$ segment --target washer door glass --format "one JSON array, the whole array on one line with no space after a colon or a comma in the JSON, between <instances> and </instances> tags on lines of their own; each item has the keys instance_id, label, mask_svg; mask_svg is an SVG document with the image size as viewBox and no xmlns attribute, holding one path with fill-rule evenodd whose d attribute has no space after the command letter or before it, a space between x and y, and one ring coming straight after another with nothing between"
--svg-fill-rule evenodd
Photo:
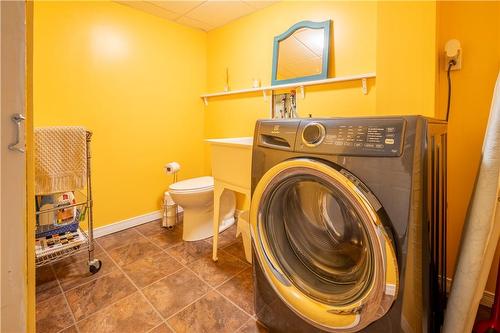
<instances>
[{"instance_id":1,"label":"washer door glass","mask_svg":"<svg viewBox=\"0 0 500 333\"><path fill-rule=\"evenodd\" d=\"M270 190L269 198L266 202L264 224L265 236L273 254L286 275L303 292L324 303L335 305L344 305L357 301L369 289L373 276L373 255L372 246L363 222L353 206L341 191L323 179L314 175L299 175L288 178Z\"/></svg>"},{"instance_id":2,"label":"washer door glass","mask_svg":"<svg viewBox=\"0 0 500 333\"><path fill-rule=\"evenodd\" d=\"M250 221L256 257L266 278L279 296L287 305L305 320L322 329L334 332L356 332L386 314L397 296L398 284L398 272L396 256L392 241L386 232L375 210L364 192L360 190L343 174L322 162L308 159L296 159L283 162L270 169L263 175L253 192L250 214Z\"/></svg>"}]
</instances>

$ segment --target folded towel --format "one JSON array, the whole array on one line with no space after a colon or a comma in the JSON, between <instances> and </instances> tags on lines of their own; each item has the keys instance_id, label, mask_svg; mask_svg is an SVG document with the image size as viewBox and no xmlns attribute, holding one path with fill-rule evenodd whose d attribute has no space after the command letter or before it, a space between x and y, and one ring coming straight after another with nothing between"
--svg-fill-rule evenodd
<instances>
[{"instance_id":1,"label":"folded towel","mask_svg":"<svg viewBox=\"0 0 500 333\"><path fill-rule=\"evenodd\" d=\"M34 138L35 172L35 191L37 195L47 194L70 191L84 188L86 184L86 131L85 127L67 126L58 127L36 128Z\"/></svg>"}]
</instances>

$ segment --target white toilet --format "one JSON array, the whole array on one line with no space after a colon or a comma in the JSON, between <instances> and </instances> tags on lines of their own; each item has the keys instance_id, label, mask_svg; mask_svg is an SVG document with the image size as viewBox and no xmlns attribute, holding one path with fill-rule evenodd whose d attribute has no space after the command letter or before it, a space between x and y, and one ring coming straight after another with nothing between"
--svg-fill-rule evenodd
<instances>
[{"instance_id":1,"label":"white toilet","mask_svg":"<svg viewBox=\"0 0 500 333\"><path fill-rule=\"evenodd\" d=\"M177 182L169 186L169 192L173 200L184 209L183 218L183 240L188 241L195 241L204 239L213 236L213 224L214 178L209 176L189 179ZM233 191L225 191L222 195L220 202L220 215L222 219L219 230L222 231L232 225L235 221L234 217L236 204L235 195Z\"/></svg>"}]
</instances>

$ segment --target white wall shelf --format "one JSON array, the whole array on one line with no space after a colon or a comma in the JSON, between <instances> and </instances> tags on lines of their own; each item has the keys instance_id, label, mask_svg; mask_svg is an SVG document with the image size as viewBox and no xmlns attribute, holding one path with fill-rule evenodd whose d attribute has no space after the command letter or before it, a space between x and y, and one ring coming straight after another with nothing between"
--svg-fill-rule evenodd
<instances>
[{"instance_id":1,"label":"white wall shelf","mask_svg":"<svg viewBox=\"0 0 500 333\"><path fill-rule=\"evenodd\" d=\"M208 105L208 99L212 97L216 97L249 93L258 92L262 92L265 100L268 95L268 91L291 88L297 88L303 99L305 95L305 86L323 85L341 82L361 80L361 89L363 94L368 94L367 79L376 77L376 73L372 72L363 74L339 77L331 78L320 80L290 83L278 85L244 89L229 91L206 94L200 96L206 105Z\"/></svg>"}]
</instances>

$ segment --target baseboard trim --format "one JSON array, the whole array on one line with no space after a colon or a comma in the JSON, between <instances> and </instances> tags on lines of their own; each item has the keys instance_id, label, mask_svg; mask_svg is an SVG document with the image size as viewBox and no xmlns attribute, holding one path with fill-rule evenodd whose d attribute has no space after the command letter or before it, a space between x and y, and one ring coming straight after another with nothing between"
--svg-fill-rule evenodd
<instances>
[{"instance_id":1,"label":"baseboard trim","mask_svg":"<svg viewBox=\"0 0 500 333\"><path fill-rule=\"evenodd\" d=\"M485 290L483 293L482 298L481 296L480 304L490 308L493 306L494 301L495 293L488 291ZM448 278L446 279L447 283L447 292L449 293L451 290L452 279L450 278Z\"/></svg>"},{"instance_id":2,"label":"baseboard trim","mask_svg":"<svg viewBox=\"0 0 500 333\"><path fill-rule=\"evenodd\" d=\"M94 233L93 231L94 238L97 238L133 227L149 222L163 218L162 217L162 210L152 212L120 221L107 225L100 227L94 228Z\"/></svg>"}]
</instances>

